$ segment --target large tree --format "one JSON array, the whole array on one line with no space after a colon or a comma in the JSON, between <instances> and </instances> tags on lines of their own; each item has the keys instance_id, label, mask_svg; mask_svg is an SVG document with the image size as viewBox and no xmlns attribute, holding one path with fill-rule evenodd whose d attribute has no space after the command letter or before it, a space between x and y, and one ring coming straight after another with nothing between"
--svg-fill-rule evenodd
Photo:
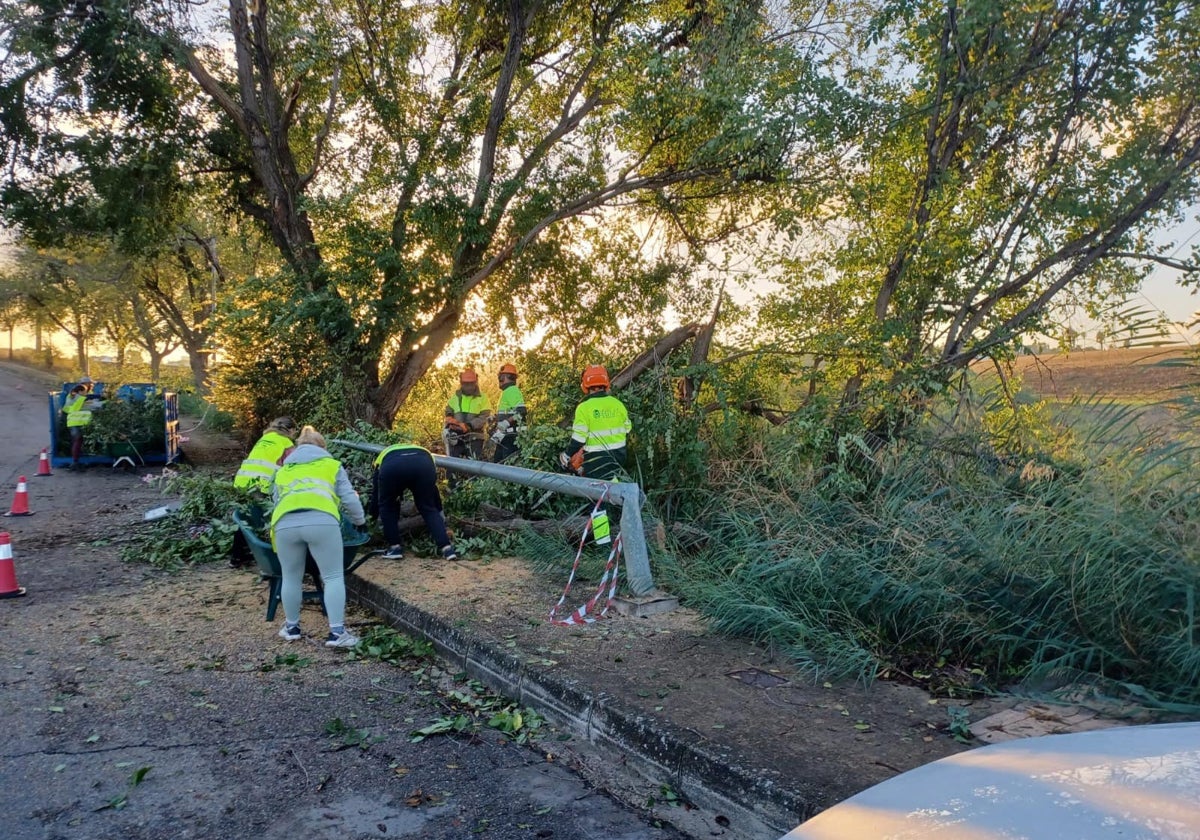
<instances>
[{"instance_id":1,"label":"large tree","mask_svg":"<svg viewBox=\"0 0 1200 840\"><path fill-rule=\"evenodd\" d=\"M877 407L891 395L900 414L876 413L875 431L883 432L973 360L1009 346L1025 332L1054 329L1055 305L1067 300L1093 306L1136 289L1148 265L1179 264L1152 236L1155 228L1173 220L1200 197L1200 6L1176 0L1044 0L1032 3L886 0L847 63L865 98L874 99L873 118L827 205L826 239L787 264L788 290L769 311L781 334L839 366L834 382L845 385L846 406ZM842 304L835 313L824 308L830 293Z\"/></svg>"},{"instance_id":2,"label":"large tree","mask_svg":"<svg viewBox=\"0 0 1200 840\"><path fill-rule=\"evenodd\" d=\"M1 103L23 149L41 148L46 181L56 182L75 147L60 130L52 144L20 122L33 100L60 119L73 108L87 111L97 145L110 129L143 133L153 154L138 172L186 158L163 139L176 132L162 116L193 116L209 135L204 150L220 161L238 208L263 224L286 267L271 284L276 294L293 302L270 329L316 334L331 348L355 415L386 426L420 377L454 337L469 298L487 283L521 284L505 267L552 226L625 200L699 227L729 225L728 216L694 209L771 184L800 143L825 143L832 133L822 118L837 90L816 71L818 33L772 32L761 4L736 0L597 0L480 0L305 3L228 0L228 30L189 30L158 0L103 0L84 6L59 0L42 0L38 21L20 20L30 32L19 71L7 73ZM153 81L140 99L135 85L142 76ZM174 192L161 185L152 198L166 202ZM208 113L194 112L198 88ZM185 69L194 87L172 74Z\"/></svg>"}]
</instances>

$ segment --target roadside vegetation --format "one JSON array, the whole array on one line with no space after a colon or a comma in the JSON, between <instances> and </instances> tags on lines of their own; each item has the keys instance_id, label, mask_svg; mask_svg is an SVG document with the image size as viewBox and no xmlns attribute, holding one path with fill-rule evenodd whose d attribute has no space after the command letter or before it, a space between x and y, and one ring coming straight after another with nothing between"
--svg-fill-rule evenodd
<instances>
[{"instance_id":1,"label":"roadside vegetation","mask_svg":"<svg viewBox=\"0 0 1200 840\"><path fill-rule=\"evenodd\" d=\"M1161 239L1200 202L1200 6L1177 1L1055 0L1034 4L869 0L855 4L650 0L328 4L230 2L228 16L161 1L45 2L36 13L1 12L0 215L15 237L0 270L0 329L33 334L35 362L97 377L179 387L186 410L251 442L273 417L285 414L333 436L385 442L402 435L436 448L445 404L463 366L472 365L495 403L494 370L514 362L534 421L522 440L524 466L553 470L586 364L606 364L634 422L629 472L648 495L658 579L710 615L715 626L777 647L819 675L901 678L953 693L1084 680L1165 704L1198 704L1193 381L1168 406L1146 387L1109 404L1021 390L1021 355L1034 344L1080 352L1086 344L1129 348L1181 326L1128 305L1153 267L1176 272L1182 286L1200 283L1200 251ZM516 550L541 564L554 535L498 533L471 521L483 504L525 518L570 519L577 505L478 480L447 502L464 548L476 556ZM217 556L228 539L221 493L195 485L186 521L193 547L166 556L167 523L138 555L171 569ZM370 459L341 451L363 489ZM99 346L114 351L112 368L92 358ZM1079 312L1096 324L1092 336L1076 329ZM186 356L186 384L167 358Z\"/></svg>"},{"instance_id":2,"label":"roadside vegetation","mask_svg":"<svg viewBox=\"0 0 1200 840\"><path fill-rule=\"evenodd\" d=\"M1149 408L1096 398L1060 404L1042 400L1010 379L1007 391L981 381L883 447L870 445L864 432L833 435L824 419L798 413L779 426L737 412L696 415L647 412L639 417L631 470L647 491L656 580L708 616L716 629L769 644L819 679L899 679L954 698L988 691L1087 691L1162 710L1200 707L1200 646L1196 594L1200 587L1200 481L1191 367L1174 366L1175 389ZM558 580L568 536L564 533L492 531L474 524L481 503L537 519L570 517L578 504L499 482L476 480L446 499L451 522L476 559L516 553ZM170 480L169 492L184 495L184 510L147 531L125 556L168 568L225 559L232 536L228 506L247 503L222 477L188 474ZM556 424L537 424L521 463L543 470L565 434ZM371 455L344 448L336 450L362 492L368 488ZM386 444L398 436L363 424L330 437ZM581 577L599 576L604 557L585 557ZM429 445L418 414L404 432ZM623 397L636 407L648 384L633 384ZM555 403L531 391L538 417ZM1064 408L1088 422L1061 425ZM647 469L658 458L671 467Z\"/></svg>"}]
</instances>

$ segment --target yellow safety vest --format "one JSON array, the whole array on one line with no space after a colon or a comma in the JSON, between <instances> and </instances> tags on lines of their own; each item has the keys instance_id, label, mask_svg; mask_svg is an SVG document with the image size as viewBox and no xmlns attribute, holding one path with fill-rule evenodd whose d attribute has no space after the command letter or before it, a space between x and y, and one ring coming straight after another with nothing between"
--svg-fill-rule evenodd
<instances>
[{"instance_id":1,"label":"yellow safety vest","mask_svg":"<svg viewBox=\"0 0 1200 840\"><path fill-rule=\"evenodd\" d=\"M300 510L315 510L329 513L340 522L341 516L340 499L336 490L337 475L341 465L335 458L328 457L301 464L286 464L277 470L274 480L275 487L279 490L279 498L272 512L271 521L272 533L280 517L287 513Z\"/></svg>"},{"instance_id":2,"label":"yellow safety vest","mask_svg":"<svg viewBox=\"0 0 1200 840\"><path fill-rule=\"evenodd\" d=\"M627 409L618 399L610 395L587 397L576 409L572 431L572 440L583 444L584 453L610 452L624 449L627 435L631 430Z\"/></svg>"},{"instance_id":3,"label":"yellow safety vest","mask_svg":"<svg viewBox=\"0 0 1200 840\"><path fill-rule=\"evenodd\" d=\"M293 445L292 439L273 431L268 431L262 436L242 463L233 481L235 487L248 488L257 485L264 493L269 492L278 467L278 462L285 450Z\"/></svg>"},{"instance_id":4,"label":"yellow safety vest","mask_svg":"<svg viewBox=\"0 0 1200 840\"><path fill-rule=\"evenodd\" d=\"M91 423L92 419L92 412L83 408L86 401L86 395L80 395L74 399L70 399L63 405L63 411L66 415L66 424L68 428L85 426Z\"/></svg>"},{"instance_id":5,"label":"yellow safety vest","mask_svg":"<svg viewBox=\"0 0 1200 840\"><path fill-rule=\"evenodd\" d=\"M428 452L425 448L414 444L396 444L386 448L380 452L374 462L374 467L377 468L381 465L386 455L394 451L409 449L415 449Z\"/></svg>"},{"instance_id":6,"label":"yellow safety vest","mask_svg":"<svg viewBox=\"0 0 1200 840\"><path fill-rule=\"evenodd\" d=\"M525 424L526 407L522 393L517 385L511 385L503 389L496 412L498 422L497 427L501 434L505 435L517 433L523 429Z\"/></svg>"}]
</instances>

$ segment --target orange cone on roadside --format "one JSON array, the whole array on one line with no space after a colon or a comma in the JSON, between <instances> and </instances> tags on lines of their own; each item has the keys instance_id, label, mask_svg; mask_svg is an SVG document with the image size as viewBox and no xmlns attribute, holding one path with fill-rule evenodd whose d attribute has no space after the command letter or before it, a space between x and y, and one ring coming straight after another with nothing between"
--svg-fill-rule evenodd
<instances>
[{"instance_id":1,"label":"orange cone on roadside","mask_svg":"<svg viewBox=\"0 0 1200 840\"><path fill-rule=\"evenodd\" d=\"M51 465L46 448L43 448L40 454L37 476L50 476L53 474L51 470Z\"/></svg>"},{"instance_id":2,"label":"orange cone on roadside","mask_svg":"<svg viewBox=\"0 0 1200 840\"><path fill-rule=\"evenodd\" d=\"M17 585L12 555L10 535L6 532L0 532L0 599L14 598L26 595L26 590Z\"/></svg>"},{"instance_id":3,"label":"orange cone on roadside","mask_svg":"<svg viewBox=\"0 0 1200 840\"><path fill-rule=\"evenodd\" d=\"M10 509L4 516L29 516L34 514L29 508L27 485L27 480L25 476L20 476L18 482L12 505Z\"/></svg>"}]
</instances>

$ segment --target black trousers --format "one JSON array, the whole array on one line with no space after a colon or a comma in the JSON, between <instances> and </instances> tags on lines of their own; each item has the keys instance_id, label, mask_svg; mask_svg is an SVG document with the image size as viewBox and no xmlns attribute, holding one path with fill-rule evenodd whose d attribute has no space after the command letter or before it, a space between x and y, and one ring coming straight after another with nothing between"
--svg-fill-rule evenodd
<instances>
[{"instance_id":1,"label":"black trousers","mask_svg":"<svg viewBox=\"0 0 1200 840\"><path fill-rule=\"evenodd\" d=\"M373 493L385 539L389 545L401 545L399 526L400 508L405 492L411 492L414 503L436 545L440 549L450 544L443 513L441 497L437 487L437 473L431 453L420 449L406 449L390 452L375 471Z\"/></svg>"},{"instance_id":2,"label":"black trousers","mask_svg":"<svg viewBox=\"0 0 1200 840\"><path fill-rule=\"evenodd\" d=\"M517 434L504 435L496 446L492 460L496 463L502 463L507 461L513 457L518 452L517 439Z\"/></svg>"}]
</instances>

